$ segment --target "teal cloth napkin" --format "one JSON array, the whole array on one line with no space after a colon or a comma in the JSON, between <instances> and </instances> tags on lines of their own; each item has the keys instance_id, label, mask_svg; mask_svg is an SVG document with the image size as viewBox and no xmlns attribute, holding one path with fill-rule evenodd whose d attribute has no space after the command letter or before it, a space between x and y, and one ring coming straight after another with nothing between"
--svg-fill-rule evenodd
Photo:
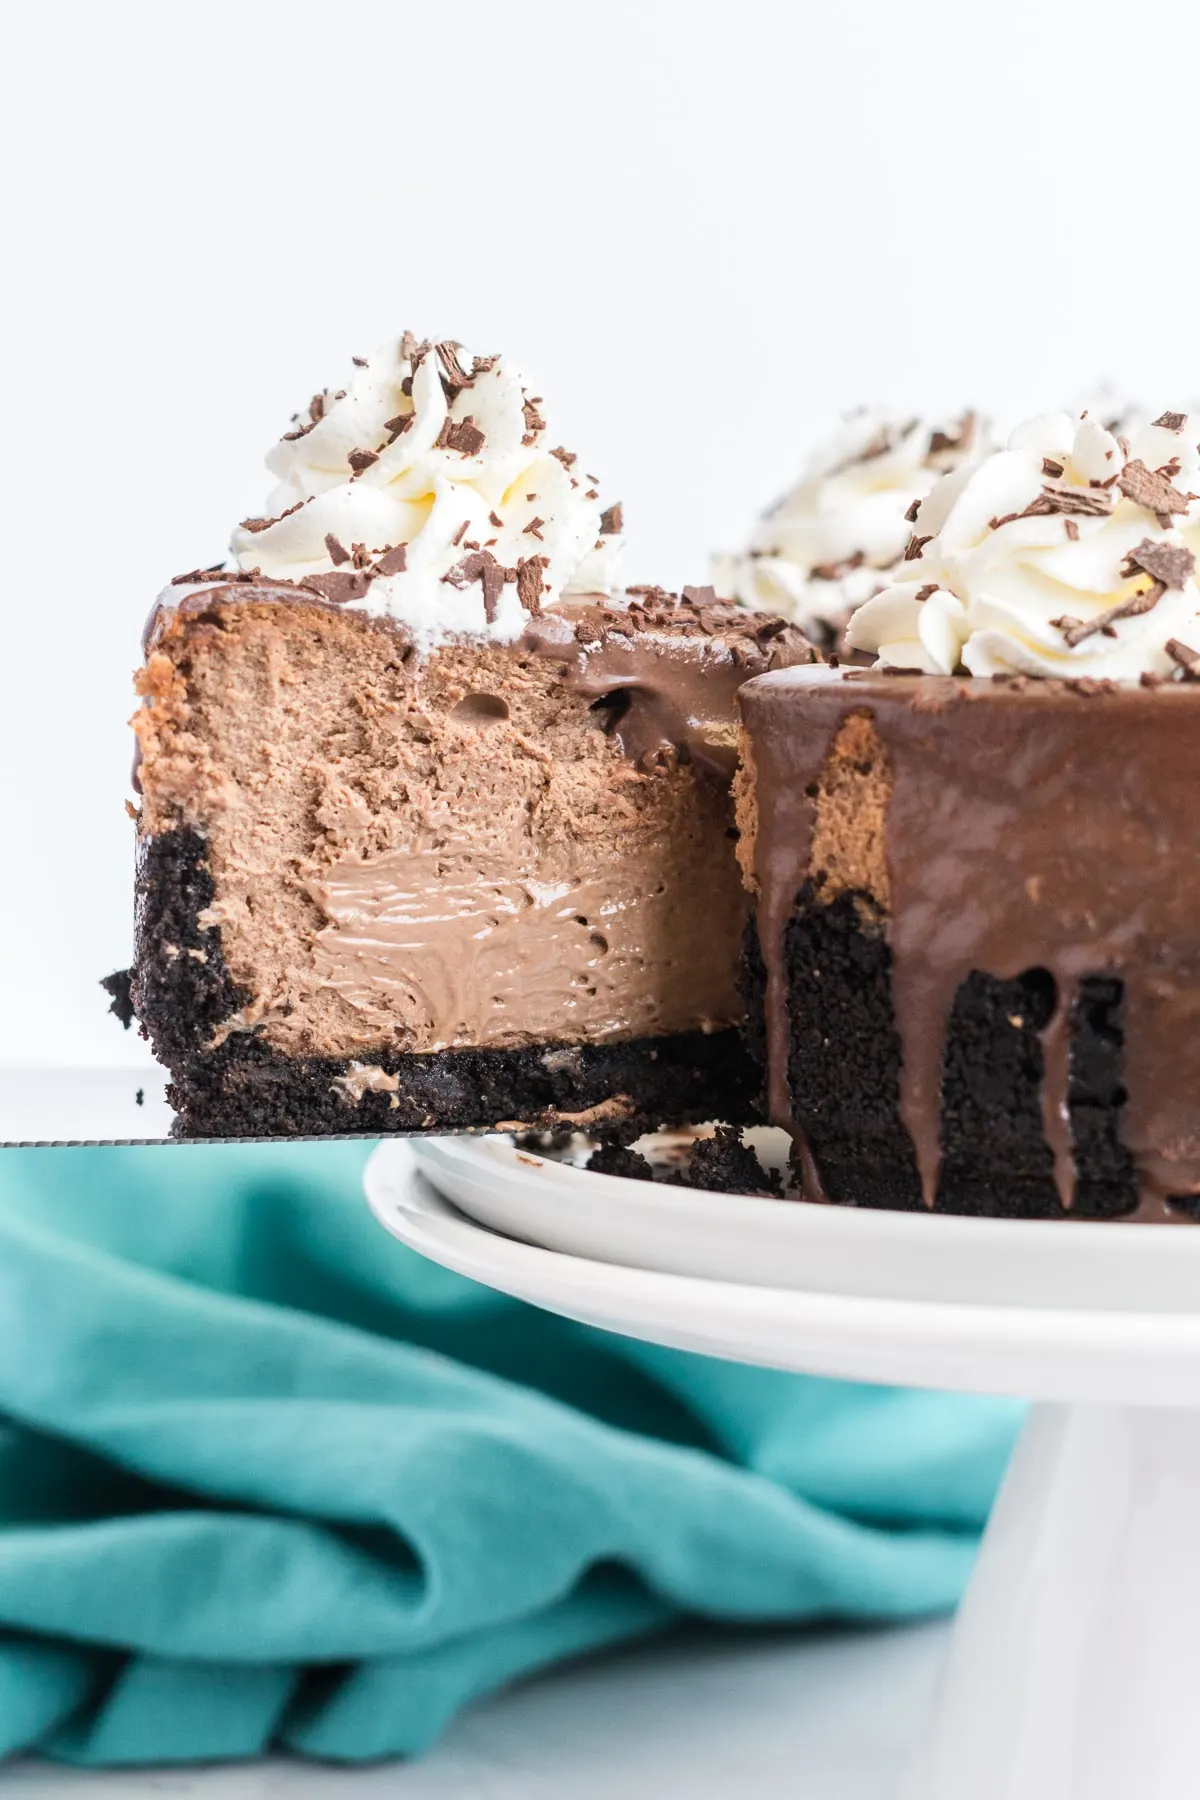
<instances>
[{"instance_id":1,"label":"teal cloth napkin","mask_svg":"<svg viewBox=\"0 0 1200 1800\"><path fill-rule=\"evenodd\" d=\"M498 1296L420 1259L383 1235L361 1201L362 1145L0 1152L0 1755L30 1749L83 1765L249 1756L271 1749L349 1760L420 1752L470 1699L555 1661L657 1631L686 1615L733 1621L884 1620L949 1608L959 1595L1020 1411L1012 1405L847 1385L739 1367L609 1337Z\"/></svg>"}]
</instances>

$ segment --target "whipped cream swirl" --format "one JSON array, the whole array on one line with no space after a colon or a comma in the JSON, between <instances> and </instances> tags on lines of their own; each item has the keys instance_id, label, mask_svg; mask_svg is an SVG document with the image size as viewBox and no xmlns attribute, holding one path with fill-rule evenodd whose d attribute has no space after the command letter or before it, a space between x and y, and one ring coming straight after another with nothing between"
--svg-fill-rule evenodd
<instances>
[{"instance_id":1,"label":"whipped cream swirl","mask_svg":"<svg viewBox=\"0 0 1200 1800\"><path fill-rule=\"evenodd\" d=\"M233 533L231 549L240 567L304 585L329 601L390 615L405 625L422 646L454 634L512 642L533 616L568 592L610 592L619 585L620 508L603 509L596 485L573 454L552 444L540 399L506 357L471 357L456 342L419 342L409 333L356 363L344 387L319 393L266 458L278 482L263 517L245 520Z\"/></svg>"},{"instance_id":2,"label":"whipped cream swirl","mask_svg":"<svg viewBox=\"0 0 1200 1800\"><path fill-rule=\"evenodd\" d=\"M981 432L977 417L969 412L945 427L924 419L897 420L875 410L861 410L844 419L837 433L814 454L799 483L758 521L745 554L715 556L712 575L718 592L749 608L779 613L819 639L833 640L851 612L888 583L889 573L903 556L911 531L905 517L912 502L927 495L941 475L978 451Z\"/></svg>"},{"instance_id":3,"label":"whipped cream swirl","mask_svg":"<svg viewBox=\"0 0 1200 1800\"><path fill-rule=\"evenodd\" d=\"M881 664L936 673L1005 674L1133 680L1168 676L1200 648L1200 595L1195 578L1194 536L1200 529L1200 419L1169 412L1125 438L1116 436L1093 418L1054 413L1030 420L1013 432L1008 448L946 476L914 512L911 538L899 580L857 611L846 636L852 648L877 651Z\"/></svg>"}]
</instances>

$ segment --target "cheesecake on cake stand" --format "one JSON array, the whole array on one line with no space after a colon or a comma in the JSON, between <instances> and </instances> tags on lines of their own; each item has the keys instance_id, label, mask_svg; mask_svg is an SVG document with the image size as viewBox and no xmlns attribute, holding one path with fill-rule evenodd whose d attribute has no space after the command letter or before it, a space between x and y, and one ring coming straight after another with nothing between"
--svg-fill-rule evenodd
<instances>
[{"instance_id":1,"label":"cheesecake on cake stand","mask_svg":"<svg viewBox=\"0 0 1200 1800\"><path fill-rule=\"evenodd\" d=\"M1168 412L1129 441L1058 415L1021 429L1011 449L950 477L915 513L910 579L863 604L849 632L876 667L771 672L743 688L738 845L754 900L750 1037L763 1061L779 1166L791 1160L804 1201L696 1192L574 1168L501 1142L382 1146L367 1169L367 1196L381 1223L411 1247L460 1273L594 1326L709 1355L824 1376L1015 1396L1036 1402L1002 1489L962 1608L927 1739L903 1793L915 1800L1172 1800L1200 1784L1197 1514L1200 1510L1200 1235L1188 1229L1200 1207L1200 875L1194 819L1200 764L1200 609L1192 542L1199 456L1188 419Z\"/></svg>"}]
</instances>

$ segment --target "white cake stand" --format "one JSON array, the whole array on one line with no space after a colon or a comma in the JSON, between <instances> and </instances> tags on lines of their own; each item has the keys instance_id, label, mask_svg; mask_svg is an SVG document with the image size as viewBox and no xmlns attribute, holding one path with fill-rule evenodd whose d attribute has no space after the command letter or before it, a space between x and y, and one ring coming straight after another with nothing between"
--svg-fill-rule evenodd
<instances>
[{"instance_id":1,"label":"white cake stand","mask_svg":"<svg viewBox=\"0 0 1200 1800\"><path fill-rule=\"evenodd\" d=\"M1200 1228L1017 1222L871 1213L675 1190L568 1169L497 1140L441 1139L381 1146L366 1170L367 1197L383 1225L418 1252L480 1282L594 1326L723 1358L832 1376L1023 1396L1037 1401L997 1503L962 1610L934 1718L907 1792L913 1800L1182 1800L1200 1789Z\"/></svg>"}]
</instances>

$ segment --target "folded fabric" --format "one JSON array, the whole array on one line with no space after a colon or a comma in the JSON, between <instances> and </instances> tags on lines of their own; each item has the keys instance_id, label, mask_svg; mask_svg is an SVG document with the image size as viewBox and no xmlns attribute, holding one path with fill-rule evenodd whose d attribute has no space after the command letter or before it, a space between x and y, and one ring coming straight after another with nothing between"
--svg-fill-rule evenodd
<instances>
[{"instance_id":1,"label":"folded fabric","mask_svg":"<svg viewBox=\"0 0 1200 1800\"><path fill-rule=\"evenodd\" d=\"M28 1749L83 1764L247 1757L273 1748L348 1760L420 1752L466 1701L554 1661L646 1634L688 1615L720 1620L890 1619L949 1608L958 1596L1019 1416L1019 1407L756 1371L610 1337L498 1296L420 1259L381 1233L361 1201L362 1145L5 1151L0 1168L0 1755Z\"/></svg>"}]
</instances>

